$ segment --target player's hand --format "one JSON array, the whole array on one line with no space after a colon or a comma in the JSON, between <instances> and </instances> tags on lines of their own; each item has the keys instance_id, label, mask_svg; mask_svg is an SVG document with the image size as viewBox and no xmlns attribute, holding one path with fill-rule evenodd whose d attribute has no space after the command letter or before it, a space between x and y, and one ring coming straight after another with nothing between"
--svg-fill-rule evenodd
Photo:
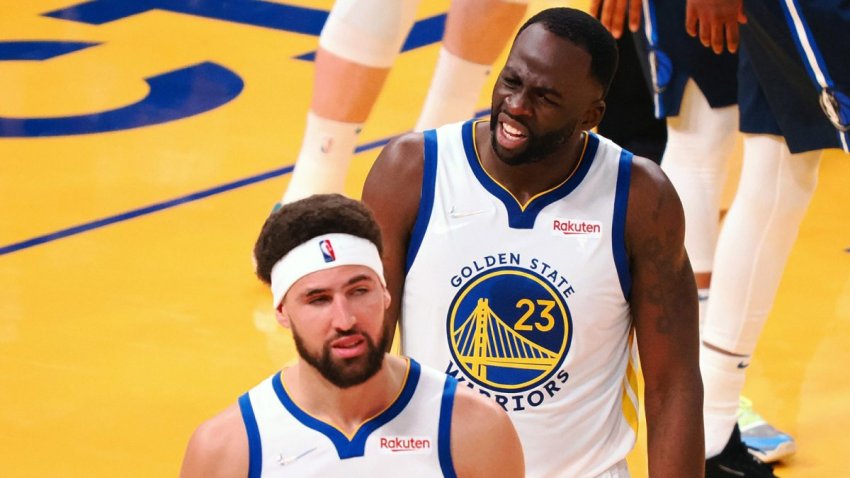
<instances>
[{"instance_id":1,"label":"player's hand","mask_svg":"<svg viewBox=\"0 0 850 478\"><path fill-rule=\"evenodd\" d=\"M627 10L629 19L629 30L633 32L639 31L642 9L642 0L591 0L589 13L600 20L600 21L612 34L616 38L620 38L623 32L623 26Z\"/></svg>"},{"instance_id":2,"label":"player's hand","mask_svg":"<svg viewBox=\"0 0 850 478\"><path fill-rule=\"evenodd\" d=\"M711 47L716 54L722 53L724 48L724 37L726 46L731 53L736 52L739 44L739 23L744 24L747 20L743 10L742 0L687 0L686 17L686 31L693 37L699 37L700 42L707 47Z\"/></svg>"}]
</instances>

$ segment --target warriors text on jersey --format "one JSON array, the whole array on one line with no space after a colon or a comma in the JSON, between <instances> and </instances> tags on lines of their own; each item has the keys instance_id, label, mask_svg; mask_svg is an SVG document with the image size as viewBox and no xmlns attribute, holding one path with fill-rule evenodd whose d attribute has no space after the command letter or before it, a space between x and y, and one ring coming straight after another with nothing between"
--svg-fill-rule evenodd
<instances>
[{"instance_id":1,"label":"warriors text on jersey","mask_svg":"<svg viewBox=\"0 0 850 478\"><path fill-rule=\"evenodd\" d=\"M497 401L509 414L522 440L528 477L594 477L621 462L634 445L638 404L631 321L628 302L630 279L624 241L624 228L632 156L608 140L588 132L580 162L569 179L522 205L482 168L475 146L475 123L467 122L425 132L425 163L422 197L408 252L402 316L402 352L459 379L461 386L467 386Z\"/></svg>"},{"instance_id":2,"label":"warriors text on jersey","mask_svg":"<svg viewBox=\"0 0 850 478\"><path fill-rule=\"evenodd\" d=\"M282 384L280 372L269 378L239 398L239 405L248 434L250 459L249 477L296 476L346 477L395 475L415 477L455 476L449 446L451 415L457 381L409 359L408 373L399 395L389 407L363 424L352 436L347 436L338 429L307 414L294 403Z\"/></svg>"}]
</instances>

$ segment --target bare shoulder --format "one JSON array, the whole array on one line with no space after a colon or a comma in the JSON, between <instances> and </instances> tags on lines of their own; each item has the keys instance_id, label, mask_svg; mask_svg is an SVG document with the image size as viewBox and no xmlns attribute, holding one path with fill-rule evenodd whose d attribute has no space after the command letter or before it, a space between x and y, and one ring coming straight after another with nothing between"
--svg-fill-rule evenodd
<instances>
[{"instance_id":1,"label":"bare shoulder","mask_svg":"<svg viewBox=\"0 0 850 478\"><path fill-rule=\"evenodd\" d=\"M200 477L243 477L248 475L249 454L247 434L238 404L233 404L219 414L200 425L195 431L190 439L184 459L181 471L181 478Z\"/></svg>"},{"instance_id":2,"label":"bare shoulder","mask_svg":"<svg viewBox=\"0 0 850 478\"><path fill-rule=\"evenodd\" d=\"M455 395L454 410L453 414L461 419L465 428L468 429L472 426L479 426L486 427L497 425L490 420L497 422L504 421L509 424L510 420L504 409L495 402L480 394L475 392L464 386L458 385Z\"/></svg>"},{"instance_id":3,"label":"bare shoulder","mask_svg":"<svg viewBox=\"0 0 850 478\"><path fill-rule=\"evenodd\" d=\"M373 212L385 235L389 235L401 238L405 237L414 223L420 200L422 180L424 172L424 135L420 133L408 133L395 138L388 143L379 155L366 178L362 194L362 200Z\"/></svg>"},{"instance_id":4,"label":"bare shoulder","mask_svg":"<svg viewBox=\"0 0 850 478\"><path fill-rule=\"evenodd\" d=\"M424 133L407 133L393 139L384 147L370 170L364 185L363 194L363 200L368 203L371 198L383 196L387 191L407 189L412 189L418 193L418 189L410 186L421 183L424 167Z\"/></svg>"},{"instance_id":5,"label":"bare shoulder","mask_svg":"<svg viewBox=\"0 0 850 478\"><path fill-rule=\"evenodd\" d=\"M666 175L658 164L644 157L634 156L632 165L630 201L628 205L632 206L632 201L653 203L663 196L672 194L675 195L675 190Z\"/></svg>"},{"instance_id":6,"label":"bare shoulder","mask_svg":"<svg viewBox=\"0 0 850 478\"><path fill-rule=\"evenodd\" d=\"M519 438L506 412L495 402L465 387L459 387L456 392L452 417L451 448L454 465L459 478L490 477L507 478L524 476L525 467Z\"/></svg>"},{"instance_id":7,"label":"bare shoulder","mask_svg":"<svg viewBox=\"0 0 850 478\"><path fill-rule=\"evenodd\" d=\"M639 237L647 235L651 236L663 232L667 233L674 232L684 234L684 214L680 200L672 184L662 170L657 164L646 158L635 156L633 162L627 212L627 238L631 248Z\"/></svg>"}]
</instances>

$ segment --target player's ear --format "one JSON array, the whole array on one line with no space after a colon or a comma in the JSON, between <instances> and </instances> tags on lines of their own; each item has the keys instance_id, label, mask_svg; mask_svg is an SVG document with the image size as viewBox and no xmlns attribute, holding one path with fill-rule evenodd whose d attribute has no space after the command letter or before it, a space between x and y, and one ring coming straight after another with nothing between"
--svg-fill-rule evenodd
<instances>
[{"instance_id":1,"label":"player's ear","mask_svg":"<svg viewBox=\"0 0 850 478\"><path fill-rule=\"evenodd\" d=\"M391 295L386 287L384 287L383 290L384 302L384 306L385 310L388 310L392 301Z\"/></svg>"},{"instance_id":2,"label":"player's ear","mask_svg":"<svg viewBox=\"0 0 850 478\"><path fill-rule=\"evenodd\" d=\"M283 301L278 306L275 311L276 319L280 325L287 329L291 327L289 318L283 306Z\"/></svg>"},{"instance_id":3,"label":"player's ear","mask_svg":"<svg viewBox=\"0 0 850 478\"><path fill-rule=\"evenodd\" d=\"M580 130L588 131L599 125L606 109L606 105L604 100L600 99L594 101L583 114L581 119L580 126Z\"/></svg>"}]
</instances>

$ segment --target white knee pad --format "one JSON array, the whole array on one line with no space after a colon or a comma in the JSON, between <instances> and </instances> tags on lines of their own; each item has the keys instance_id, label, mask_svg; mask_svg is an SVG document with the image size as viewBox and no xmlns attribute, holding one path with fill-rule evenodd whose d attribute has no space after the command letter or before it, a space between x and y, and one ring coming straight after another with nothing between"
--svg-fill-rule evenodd
<instances>
[{"instance_id":1,"label":"white knee pad","mask_svg":"<svg viewBox=\"0 0 850 478\"><path fill-rule=\"evenodd\" d=\"M390 68L398 54L413 24L416 10L419 0L337 0L333 7L322 31L319 43L323 49L352 62L376 68Z\"/></svg>"}]
</instances>

